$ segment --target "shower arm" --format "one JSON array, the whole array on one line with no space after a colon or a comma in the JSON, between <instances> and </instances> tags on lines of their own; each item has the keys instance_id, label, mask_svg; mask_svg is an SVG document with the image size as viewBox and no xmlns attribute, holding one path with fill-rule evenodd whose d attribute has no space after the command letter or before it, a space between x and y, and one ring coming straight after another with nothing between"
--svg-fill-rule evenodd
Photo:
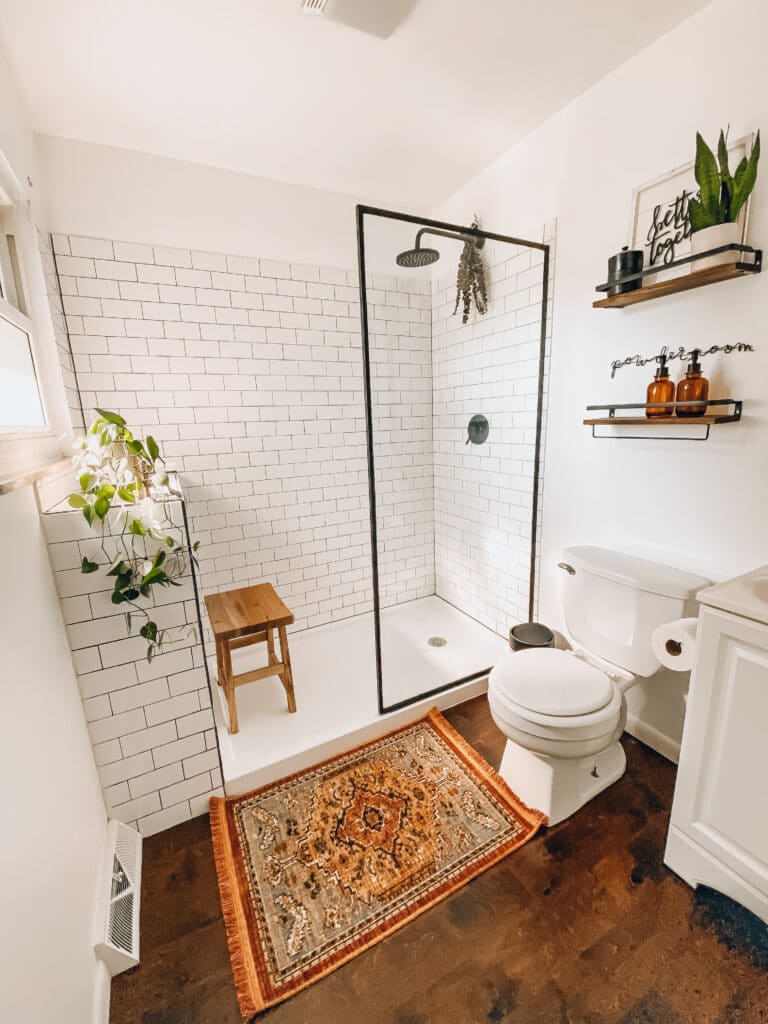
<instances>
[{"instance_id":1,"label":"shower arm","mask_svg":"<svg viewBox=\"0 0 768 1024\"><path fill-rule=\"evenodd\" d=\"M473 241L478 249L482 249L486 241L485 237L452 232L434 228L424 227L417 232L415 242L415 249L421 249L421 239L424 234L436 235L463 242Z\"/></svg>"}]
</instances>

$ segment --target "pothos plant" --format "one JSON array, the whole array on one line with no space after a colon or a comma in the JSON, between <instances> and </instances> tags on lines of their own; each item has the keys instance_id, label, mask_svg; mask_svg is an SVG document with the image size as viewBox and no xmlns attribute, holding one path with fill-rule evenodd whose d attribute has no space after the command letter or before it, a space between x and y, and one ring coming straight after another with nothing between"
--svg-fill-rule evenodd
<instances>
[{"instance_id":1,"label":"pothos plant","mask_svg":"<svg viewBox=\"0 0 768 1024\"><path fill-rule=\"evenodd\" d=\"M456 290L456 298L453 312L455 315L461 302L463 307L462 321L465 325L468 321L471 305L473 300L479 314L484 314L487 309L487 291L481 254L474 238L466 237L457 272ZM472 225L475 229L478 225L476 221Z\"/></svg>"},{"instance_id":2,"label":"pothos plant","mask_svg":"<svg viewBox=\"0 0 768 1024\"><path fill-rule=\"evenodd\" d=\"M717 158L699 132L696 136L695 178L699 186L699 196L689 200L688 207L691 229L694 233L717 225L736 222L755 185L760 154L760 134L758 130L751 153L742 158L734 173L730 171L726 134L721 129L717 150Z\"/></svg>"},{"instance_id":3,"label":"pothos plant","mask_svg":"<svg viewBox=\"0 0 768 1024\"><path fill-rule=\"evenodd\" d=\"M155 587L176 587L199 546L198 541L189 549L168 532L174 525L169 513L169 499L181 497L173 486L155 438L148 436L144 442L132 434L121 415L97 408L98 415L85 435L77 440L73 460L78 476L79 488L68 496L69 506L80 510L88 523L99 531L104 562L83 556L80 570L87 575L103 569L114 582L111 598L113 605L125 606L128 631L132 628L132 610L145 619L138 632L147 642L147 659L151 661L154 654L168 638L170 631L160 629L141 599L150 600ZM108 536L114 547L110 551L106 543ZM111 529L108 518L111 511L113 515Z\"/></svg>"}]
</instances>

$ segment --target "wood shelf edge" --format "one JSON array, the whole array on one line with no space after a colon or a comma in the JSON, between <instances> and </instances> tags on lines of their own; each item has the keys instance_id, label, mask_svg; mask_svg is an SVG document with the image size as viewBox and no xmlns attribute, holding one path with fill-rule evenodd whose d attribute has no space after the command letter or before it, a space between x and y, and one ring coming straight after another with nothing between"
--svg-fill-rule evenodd
<instances>
[{"instance_id":1,"label":"wood shelf edge","mask_svg":"<svg viewBox=\"0 0 768 1024\"><path fill-rule=\"evenodd\" d=\"M760 266L753 267L737 262L691 272L672 279L651 284L638 289L594 301L593 308L622 308L648 301L661 296L683 292L715 283L760 273Z\"/></svg>"},{"instance_id":2,"label":"wood shelf edge","mask_svg":"<svg viewBox=\"0 0 768 1024\"><path fill-rule=\"evenodd\" d=\"M719 417L712 415L684 418L674 416L670 417L608 417L584 419L582 423L589 426L609 426L632 425L662 426L677 425L681 426L702 425L710 425L728 421L722 421Z\"/></svg>"}]
</instances>

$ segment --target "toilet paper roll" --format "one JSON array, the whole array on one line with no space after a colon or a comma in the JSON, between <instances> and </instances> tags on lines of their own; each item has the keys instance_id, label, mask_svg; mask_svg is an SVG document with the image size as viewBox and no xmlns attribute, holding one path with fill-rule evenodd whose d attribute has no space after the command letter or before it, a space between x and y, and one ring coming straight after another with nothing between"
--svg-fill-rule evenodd
<instances>
[{"instance_id":1,"label":"toilet paper roll","mask_svg":"<svg viewBox=\"0 0 768 1024\"><path fill-rule=\"evenodd\" d=\"M693 666L696 648L697 618L682 618L659 626L653 633L651 639L651 646L656 657L664 667L677 671L690 671Z\"/></svg>"}]
</instances>

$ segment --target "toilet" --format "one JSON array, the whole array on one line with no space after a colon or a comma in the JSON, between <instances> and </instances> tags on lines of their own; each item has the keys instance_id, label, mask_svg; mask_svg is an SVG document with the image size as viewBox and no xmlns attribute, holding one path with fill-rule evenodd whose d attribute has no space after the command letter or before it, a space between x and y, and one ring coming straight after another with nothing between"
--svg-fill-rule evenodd
<instances>
[{"instance_id":1,"label":"toilet","mask_svg":"<svg viewBox=\"0 0 768 1024\"><path fill-rule=\"evenodd\" d=\"M565 549L558 567L562 570L561 595L566 630L574 648L568 651L546 647L507 654L490 672L488 696L492 716L507 740L499 773L525 804L547 813L550 826L566 818L623 775L627 762L619 739L626 723L626 692L639 677L650 677L661 667L651 647L651 635L658 626L691 613L697 592L710 583L700 576L645 559L597 547L582 546Z\"/></svg>"}]
</instances>

